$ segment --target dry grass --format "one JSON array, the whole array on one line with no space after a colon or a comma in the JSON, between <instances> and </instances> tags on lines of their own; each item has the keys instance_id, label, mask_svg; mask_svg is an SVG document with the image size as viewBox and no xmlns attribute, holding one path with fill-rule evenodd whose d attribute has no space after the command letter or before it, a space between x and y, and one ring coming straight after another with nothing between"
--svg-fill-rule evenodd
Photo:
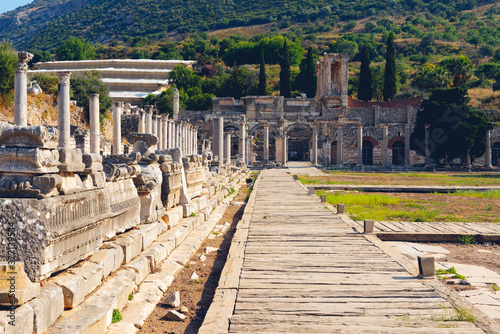
<instances>
[{"instance_id":1,"label":"dry grass","mask_svg":"<svg viewBox=\"0 0 500 334\"><path fill-rule=\"evenodd\" d=\"M479 107L483 109L489 109L487 108L495 109L500 107L500 91L494 91L490 88L482 88L479 87L475 88L469 89L469 96L471 99L471 105L475 107Z\"/></svg>"}]
</instances>

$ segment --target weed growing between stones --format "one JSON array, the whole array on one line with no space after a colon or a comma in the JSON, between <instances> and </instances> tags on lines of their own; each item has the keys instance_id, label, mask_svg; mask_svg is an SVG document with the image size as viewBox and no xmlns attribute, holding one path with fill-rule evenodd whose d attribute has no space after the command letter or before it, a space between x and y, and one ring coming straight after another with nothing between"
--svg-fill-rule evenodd
<instances>
[{"instance_id":1,"label":"weed growing between stones","mask_svg":"<svg viewBox=\"0 0 500 334\"><path fill-rule=\"evenodd\" d=\"M470 235L461 235L463 236L458 236L458 240L460 244L465 245L475 244L474 237Z\"/></svg>"},{"instance_id":2,"label":"weed growing between stones","mask_svg":"<svg viewBox=\"0 0 500 334\"><path fill-rule=\"evenodd\" d=\"M123 319L123 318L119 310L120 309L114 309L113 312L112 319L112 323L117 323Z\"/></svg>"}]
</instances>

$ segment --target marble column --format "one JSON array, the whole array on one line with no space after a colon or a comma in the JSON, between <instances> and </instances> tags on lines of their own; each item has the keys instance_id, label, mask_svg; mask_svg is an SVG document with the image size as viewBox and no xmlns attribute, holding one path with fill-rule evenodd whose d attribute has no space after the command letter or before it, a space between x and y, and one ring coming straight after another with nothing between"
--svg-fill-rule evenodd
<instances>
[{"instance_id":1,"label":"marble column","mask_svg":"<svg viewBox=\"0 0 500 334\"><path fill-rule=\"evenodd\" d=\"M224 124L224 120L221 116L220 118L215 118L213 121L213 153L214 157L218 156L219 161L219 165L223 165L224 152L223 154L224 144L224 127L223 129Z\"/></svg>"},{"instance_id":2,"label":"marble column","mask_svg":"<svg viewBox=\"0 0 500 334\"><path fill-rule=\"evenodd\" d=\"M174 142L174 135L175 125L173 121L169 121L168 124L168 148L170 149L175 147Z\"/></svg>"},{"instance_id":3,"label":"marble column","mask_svg":"<svg viewBox=\"0 0 500 334\"><path fill-rule=\"evenodd\" d=\"M145 133L150 134L152 134L152 112L148 107L145 112Z\"/></svg>"},{"instance_id":4,"label":"marble column","mask_svg":"<svg viewBox=\"0 0 500 334\"><path fill-rule=\"evenodd\" d=\"M362 124L357 124L358 130L358 163L359 165L363 164L362 157L363 138L363 129Z\"/></svg>"},{"instance_id":5,"label":"marble column","mask_svg":"<svg viewBox=\"0 0 500 334\"><path fill-rule=\"evenodd\" d=\"M242 121L244 122L240 122L240 129L239 148L239 154L244 163L247 164L246 147L246 122Z\"/></svg>"},{"instance_id":6,"label":"marble column","mask_svg":"<svg viewBox=\"0 0 500 334\"><path fill-rule=\"evenodd\" d=\"M158 140L157 149L161 150L162 149L163 135L162 125L163 125L162 117L159 115L156 116L157 130L157 134Z\"/></svg>"},{"instance_id":7,"label":"marble column","mask_svg":"<svg viewBox=\"0 0 500 334\"><path fill-rule=\"evenodd\" d=\"M288 149L287 138L286 133L283 137L282 142L283 147L282 148L282 152L283 156L282 157L282 162L284 166L287 162L288 154Z\"/></svg>"},{"instance_id":8,"label":"marble column","mask_svg":"<svg viewBox=\"0 0 500 334\"><path fill-rule=\"evenodd\" d=\"M282 142L282 136L279 136L275 137L275 154L276 162L278 162L283 163L282 158L283 157L282 150L283 145Z\"/></svg>"},{"instance_id":9,"label":"marble column","mask_svg":"<svg viewBox=\"0 0 500 334\"><path fill-rule=\"evenodd\" d=\"M89 111L90 133L90 153L95 153L100 154L100 128L99 105L99 94L89 94Z\"/></svg>"},{"instance_id":10,"label":"marble column","mask_svg":"<svg viewBox=\"0 0 500 334\"><path fill-rule=\"evenodd\" d=\"M410 126L411 125L407 124L405 126L405 166L410 168L411 164L410 145L410 137L411 135L410 130Z\"/></svg>"},{"instance_id":11,"label":"marble column","mask_svg":"<svg viewBox=\"0 0 500 334\"><path fill-rule=\"evenodd\" d=\"M153 114L151 114L151 120L152 118L151 127L151 134L157 136L157 116Z\"/></svg>"},{"instance_id":12,"label":"marble column","mask_svg":"<svg viewBox=\"0 0 500 334\"><path fill-rule=\"evenodd\" d=\"M112 153L113 155L117 155L122 153L121 148L121 122L122 106L122 102L114 102L113 105L113 148Z\"/></svg>"},{"instance_id":13,"label":"marble column","mask_svg":"<svg viewBox=\"0 0 500 334\"><path fill-rule=\"evenodd\" d=\"M173 120L178 120L179 112L180 100L179 95L179 91L175 88L173 88L174 97L173 100Z\"/></svg>"},{"instance_id":14,"label":"marble column","mask_svg":"<svg viewBox=\"0 0 500 334\"><path fill-rule=\"evenodd\" d=\"M162 114L162 142L161 149L164 150L168 148L167 146L168 136L168 119L169 115L167 114Z\"/></svg>"},{"instance_id":15,"label":"marble column","mask_svg":"<svg viewBox=\"0 0 500 334\"><path fill-rule=\"evenodd\" d=\"M27 78L28 62L33 58L32 54L25 52L18 52L18 64L16 72L15 70L14 93L14 123L18 126L27 126Z\"/></svg>"},{"instance_id":16,"label":"marble column","mask_svg":"<svg viewBox=\"0 0 500 334\"><path fill-rule=\"evenodd\" d=\"M193 154L198 155L198 131L197 127L193 127Z\"/></svg>"},{"instance_id":17,"label":"marble column","mask_svg":"<svg viewBox=\"0 0 500 334\"><path fill-rule=\"evenodd\" d=\"M384 123L383 128L383 166L389 166L388 155L388 149L389 151L388 144L388 125Z\"/></svg>"},{"instance_id":18,"label":"marble column","mask_svg":"<svg viewBox=\"0 0 500 334\"><path fill-rule=\"evenodd\" d=\"M229 132L227 133L225 133L225 143L224 147L225 151L224 156L228 163L232 162L231 161L231 133Z\"/></svg>"},{"instance_id":19,"label":"marble column","mask_svg":"<svg viewBox=\"0 0 500 334\"><path fill-rule=\"evenodd\" d=\"M253 162L253 158L252 160L253 154L253 142L254 136L249 136L247 142L247 164L251 165Z\"/></svg>"},{"instance_id":20,"label":"marble column","mask_svg":"<svg viewBox=\"0 0 500 334\"><path fill-rule=\"evenodd\" d=\"M312 159L312 163L313 165L317 165L318 163L318 126L314 124L313 129L312 148L312 155L313 153Z\"/></svg>"},{"instance_id":21,"label":"marble column","mask_svg":"<svg viewBox=\"0 0 500 334\"><path fill-rule=\"evenodd\" d=\"M264 164L268 164L269 162L269 126L270 125L266 124L264 126Z\"/></svg>"},{"instance_id":22,"label":"marble column","mask_svg":"<svg viewBox=\"0 0 500 334\"><path fill-rule=\"evenodd\" d=\"M487 130L486 133L486 139L485 162L485 168L492 168L492 159L491 161L492 156L491 137L491 130Z\"/></svg>"},{"instance_id":23,"label":"marble column","mask_svg":"<svg viewBox=\"0 0 500 334\"><path fill-rule=\"evenodd\" d=\"M70 131L70 82L71 72L58 72L59 82L59 86L58 109L58 127L59 133L58 146L61 148L70 148L70 140L71 136Z\"/></svg>"},{"instance_id":24,"label":"marble column","mask_svg":"<svg viewBox=\"0 0 500 334\"><path fill-rule=\"evenodd\" d=\"M138 129L138 133L145 133L146 129L145 123L146 121L146 117L145 112L143 109L139 109L139 120Z\"/></svg>"},{"instance_id":25,"label":"marble column","mask_svg":"<svg viewBox=\"0 0 500 334\"><path fill-rule=\"evenodd\" d=\"M338 124L337 127L337 164L340 168L343 164L343 141L342 143L343 137L343 126L342 124Z\"/></svg>"},{"instance_id":26,"label":"marble column","mask_svg":"<svg viewBox=\"0 0 500 334\"><path fill-rule=\"evenodd\" d=\"M430 125L426 124L425 127L425 165L428 166L430 165L430 129L429 131Z\"/></svg>"}]
</instances>

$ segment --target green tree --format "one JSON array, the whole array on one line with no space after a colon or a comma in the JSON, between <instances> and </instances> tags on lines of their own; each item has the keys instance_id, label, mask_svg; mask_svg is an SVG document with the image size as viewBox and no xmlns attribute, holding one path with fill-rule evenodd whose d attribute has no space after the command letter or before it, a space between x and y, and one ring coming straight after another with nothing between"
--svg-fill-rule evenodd
<instances>
[{"instance_id":1,"label":"green tree","mask_svg":"<svg viewBox=\"0 0 500 334\"><path fill-rule=\"evenodd\" d=\"M349 57L350 61L351 60L355 57L359 50L358 44L354 41L343 38L341 38L334 44L330 46L330 51L334 53L347 53Z\"/></svg>"},{"instance_id":2,"label":"green tree","mask_svg":"<svg viewBox=\"0 0 500 334\"><path fill-rule=\"evenodd\" d=\"M231 96L235 97L233 98L239 99L243 96L244 92L243 91L243 79L241 75L241 69L235 64L232 71L230 79L230 85L232 89L232 93Z\"/></svg>"},{"instance_id":3,"label":"green tree","mask_svg":"<svg viewBox=\"0 0 500 334\"><path fill-rule=\"evenodd\" d=\"M182 89L187 90L194 87L200 87L202 78L196 73L192 70L185 67L181 65L177 65L169 74L169 78L172 82L172 83L176 85L178 89Z\"/></svg>"},{"instance_id":4,"label":"green tree","mask_svg":"<svg viewBox=\"0 0 500 334\"><path fill-rule=\"evenodd\" d=\"M109 95L109 88L101 79L101 74L97 71L88 71L86 72L74 74L71 79L71 87L72 99L76 100L78 105L84 108L86 112L86 119L89 120L88 116L89 108L89 94L99 94L99 105L100 113L105 113L112 107L112 101Z\"/></svg>"},{"instance_id":5,"label":"green tree","mask_svg":"<svg viewBox=\"0 0 500 334\"><path fill-rule=\"evenodd\" d=\"M2 101L0 101L3 104L8 104L12 103L13 99L14 77L14 73L17 67L18 57L16 51L13 49L12 44L4 40L5 41L0 42L0 95Z\"/></svg>"},{"instance_id":6,"label":"green tree","mask_svg":"<svg viewBox=\"0 0 500 334\"><path fill-rule=\"evenodd\" d=\"M372 97L372 80L370 66L370 61L369 50L366 45L363 49L362 57L361 61L360 76L358 90L358 99L364 101L371 101Z\"/></svg>"},{"instance_id":7,"label":"green tree","mask_svg":"<svg viewBox=\"0 0 500 334\"><path fill-rule=\"evenodd\" d=\"M257 95L263 96L267 95L267 83L265 65L264 53L262 51L261 54L261 58L259 76L259 82Z\"/></svg>"},{"instance_id":8,"label":"green tree","mask_svg":"<svg viewBox=\"0 0 500 334\"><path fill-rule=\"evenodd\" d=\"M429 147L432 159L442 159L446 157L451 160L457 158L465 159L468 150L472 160L483 155L485 151L485 133L487 129L492 129L493 126L484 113L469 105L469 100L466 86L460 86L449 88L437 88L433 90L431 96L427 99L423 101L417 115L416 125L414 131L411 136L411 149L416 150L420 155L425 155L425 124L430 125L429 132L430 136Z\"/></svg>"},{"instance_id":9,"label":"green tree","mask_svg":"<svg viewBox=\"0 0 500 334\"><path fill-rule=\"evenodd\" d=\"M56 56L57 60L62 61L90 60L95 59L97 55L96 52L95 47L91 44L82 39L76 38L74 37L70 37L65 40L64 44L59 47L56 51Z\"/></svg>"},{"instance_id":10,"label":"green tree","mask_svg":"<svg viewBox=\"0 0 500 334\"><path fill-rule=\"evenodd\" d=\"M385 68L384 83L383 97L385 101L391 100L397 92L396 80L396 76L395 55L396 51L394 43L394 33L391 32L388 38L387 43L386 64Z\"/></svg>"},{"instance_id":11,"label":"green tree","mask_svg":"<svg viewBox=\"0 0 500 334\"><path fill-rule=\"evenodd\" d=\"M462 86L467 84L471 78L473 74L473 66L471 62L468 57L464 56L460 56L458 57L448 57L443 59L438 65L445 69L452 75L453 79L453 86L455 87Z\"/></svg>"},{"instance_id":12,"label":"green tree","mask_svg":"<svg viewBox=\"0 0 500 334\"><path fill-rule=\"evenodd\" d=\"M58 81L59 81L57 76L53 74L44 73L42 72L38 72L33 75L32 80L37 82L44 93L50 94L56 96L58 93Z\"/></svg>"},{"instance_id":13,"label":"green tree","mask_svg":"<svg viewBox=\"0 0 500 334\"><path fill-rule=\"evenodd\" d=\"M316 90L317 82L316 78L315 65L313 55L313 48L309 46L306 58L306 65L304 79L304 91L308 98L314 98L316 94Z\"/></svg>"},{"instance_id":14,"label":"green tree","mask_svg":"<svg viewBox=\"0 0 500 334\"><path fill-rule=\"evenodd\" d=\"M412 83L413 86L425 89L441 88L450 86L452 81L452 77L448 71L442 67L430 64L426 64L426 65L419 69Z\"/></svg>"},{"instance_id":15,"label":"green tree","mask_svg":"<svg viewBox=\"0 0 500 334\"><path fill-rule=\"evenodd\" d=\"M472 29L470 29L465 38L465 41L471 44L473 44L477 49L477 45L483 43L483 37L478 30Z\"/></svg>"},{"instance_id":16,"label":"green tree","mask_svg":"<svg viewBox=\"0 0 500 334\"><path fill-rule=\"evenodd\" d=\"M291 98L291 82L290 63L288 45L287 38L285 38L281 57L280 72L280 94L286 98Z\"/></svg>"}]
</instances>

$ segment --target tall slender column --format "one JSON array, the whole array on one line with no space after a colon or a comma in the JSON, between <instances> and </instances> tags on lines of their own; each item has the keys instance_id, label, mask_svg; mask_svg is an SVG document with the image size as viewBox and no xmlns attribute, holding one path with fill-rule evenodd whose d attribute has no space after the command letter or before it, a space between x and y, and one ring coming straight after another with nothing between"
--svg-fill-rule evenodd
<instances>
[{"instance_id":1,"label":"tall slender column","mask_svg":"<svg viewBox=\"0 0 500 334\"><path fill-rule=\"evenodd\" d=\"M264 126L264 164L268 164L269 162L269 126L270 125L266 124Z\"/></svg>"},{"instance_id":2,"label":"tall slender column","mask_svg":"<svg viewBox=\"0 0 500 334\"><path fill-rule=\"evenodd\" d=\"M343 126L342 124L338 124L337 127L337 164L339 167L343 165L343 141L342 143L343 137Z\"/></svg>"},{"instance_id":3,"label":"tall slender column","mask_svg":"<svg viewBox=\"0 0 500 334\"><path fill-rule=\"evenodd\" d=\"M362 158L363 136L362 128L363 130L362 124L358 124L357 127L358 125L358 164L362 165L361 164L363 163Z\"/></svg>"},{"instance_id":4,"label":"tall slender column","mask_svg":"<svg viewBox=\"0 0 500 334\"><path fill-rule=\"evenodd\" d=\"M318 127L319 126L315 125L313 127L313 138L312 142L313 146L313 152L312 163L315 165L319 164L318 163Z\"/></svg>"},{"instance_id":5,"label":"tall slender column","mask_svg":"<svg viewBox=\"0 0 500 334\"><path fill-rule=\"evenodd\" d=\"M151 116L152 121L151 124L151 134L155 135L156 137L157 135L157 116L153 114Z\"/></svg>"},{"instance_id":6,"label":"tall slender column","mask_svg":"<svg viewBox=\"0 0 500 334\"><path fill-rule=\"evenodd\" d=\"M151 109L147 107L146 109L145 122L145 133L150 134L152 134L152 113Z\"/></svg>"},{"instance_id":7,"label":"tall slender column","mask_svg":"<svg viewBox=\"0 0 500 334\"><path fill-rule=\"evenodd\" d=\"M389 165L388 158L388 126L389 125L385 124L383 126L383 153L384 155L383 166L387 166Z\"/></svg>"},{"instance_id":8,"label":"tall slender column","mask_svg":"<svg viewBox=\"0 0 500 334\"><path fill-rule=\"evenodd\" d=\"M425 165L428 166L430 165L430 130L429 132L430 125L426 124L425 127Z\"/></svg>"},{"instance_id":9,"label":"tall slender column","mask_svg":"<svg viewBox=\"0 0 500 334\"><path fill-rule=\"evenodd\" d=\"M193 154L199 155L198 154L198 131L197 127L193 127Z\"/></svg>"},{"instance_id":10,"label":"tall slender column","mask_svg":"<svg viewBox=\"0 0 500 334\"><path fill-rule=\"evenodd\" d=\"M240 129L239 148L239 154L244 163L247 164L246 147L246 122L242 121L241 123L240 121Z\"/></svg>"},{"instance_id":11,"label":"tall slender column","mask_svg":"<svg viewBox=\"0 0 500 334\"><path fill-rule=\"evenodd\" d=\"M253 141L254 137L253 136L249 136L248 138L247 145L247 162L250 166L253 162L252 156L253 152Z\"/></svg>"},{"instance_id":12,"label":"tall slender column","mask_svg":"<svg viewBox=\"0 0 500 334\"><path fill-rule=\"evenodd\" d=\"M139 120L138 129L138 133L145 133L146 128L145 124L145 120L146 116L145 117L145 112L143 109L139 109Z\"/></svg>"},{"instance_id":13,"label":"tall slender column","mask_svg":"<svg viewBox=\"0 0 500 334\"><path fill-rule=\"evenodd\" d=\"M168 148L170 149L175 147L174 143L174 139L173 135L175 127L175 126L173 121L169 121L168 124Z\"/></svg>"},{"instance_id":14,"label":"tall slender column","mask_svg":"<svg viewBox=\"0 0 500 334\"><path fill-rule=\"evenodd\" d=\"M27 78L28 62L33 58L32 54L25 52L18 52L18 64L16 72L15 70L14 109L14 123L19 126L27 126Z\"/></svg>"},{"instance_id":15,"label":"tall slender column","mask_svg":"<svg viewBox=\"0 0 500 334\"><path fill-rule=\"evenodd\" d=\"M70 148L70 82L71 72L58 72L59 82L59 86L58 109L58 127L59 133L58 146L61 148Z\"/></svg>"},{"instance_id":16,"label":"tall slender column","mask_svg":"<svg viewBox=\"0 0 500 334\"><path fill-rule=\"evenodd\" d=\"M99 94L90 94L89 99L89 110L90 132L90 153L100 153L100 134L99 111Z\"/></svg>"},{"instance_id":17,"label":"tall slender column","mask_svg":"<svg viewBox=\"0 0 500 334\"><path fill-rule=\"evenodd\" d=\"M229 162L231 162L231 133L229 132L228 131L225 135L225 151L224 155L225 159Z\"/></svg>"},{"instance_id":18,"label":"tall slender column","mask_svg":"<svg viewBox=\"0 0 500 334\"><path fill-rule=\"evenodd\" d=\"M122 153L121 148L121 120L122 106L122 102L114 102L113 107L113 150L112 154L116 155Z\"/></svg>"},{"instance_id":19,"label":"tall slender column","mask_svg":"<svg viewBox=\"0 0 500 334\"><path fill-rule=\"evenodd\" d=\"M163 126L162 117L158 115L156 116L157 128L157 133L158 141L157 148L161 150L163 149L162 145L163 141L163 135L162 124Z\"/></svg>"},{"instance_id":20,"label":"tall slender column","mask_svg":"<svg viewBox=\"0 0 500 334\"><path fill-rule=\"evenodd\" d=\"M410 144L410 135L411 137L410 130L410 126L409 124L405 124L405 166L410 167L408 166L411 166Z\"/></svg>"},{"instance_id":21,"label":"tall slender column","mask_svg":"<svg viewBox=\"0 0 500 334\"><path fill-rule=\"evenodd\" d=\"M282 145L283 145L282 150L283 157L282 158L282 162L284 166L287 162L288 154L288 148L286 132L283 136Z\"/></svg>"},{"instance_id":22,"label":"tall slender column","mask_svg":"<svg viewBox=\"0 0 500 334\"><path fill-rule=\"evenodd\" d=\"M179 92L175 87L173 90L174 95L173 102L173 120L178 120L179 112L179 105L180 103Z\"/></svg>"},{"instance_id":23,"label":"tall slender column","mask_svg":"<svg viewBox=\"0 0 500 334\"><path fill-rule=\"evenodd\" d=\"M224 147L223 142L224 130L223 128L224 120L221 116L220 118L215 118L213 121L213 152L214 156L218 156L219 161L219 165L222 165L224 156L223 149Z\"/></svg>"},{"instance_id":24,"label":"tall slender column","mask_svg":"<svg viewBox=\"0 0 500 334\"><path fill-rule=\"evenodd\" d=\"M491 137L491 130L487 130L486 133L486 139L485 162L485 168L492 168L492 162L491 160L492 156Z\"/></svg>"}]
</instances>

